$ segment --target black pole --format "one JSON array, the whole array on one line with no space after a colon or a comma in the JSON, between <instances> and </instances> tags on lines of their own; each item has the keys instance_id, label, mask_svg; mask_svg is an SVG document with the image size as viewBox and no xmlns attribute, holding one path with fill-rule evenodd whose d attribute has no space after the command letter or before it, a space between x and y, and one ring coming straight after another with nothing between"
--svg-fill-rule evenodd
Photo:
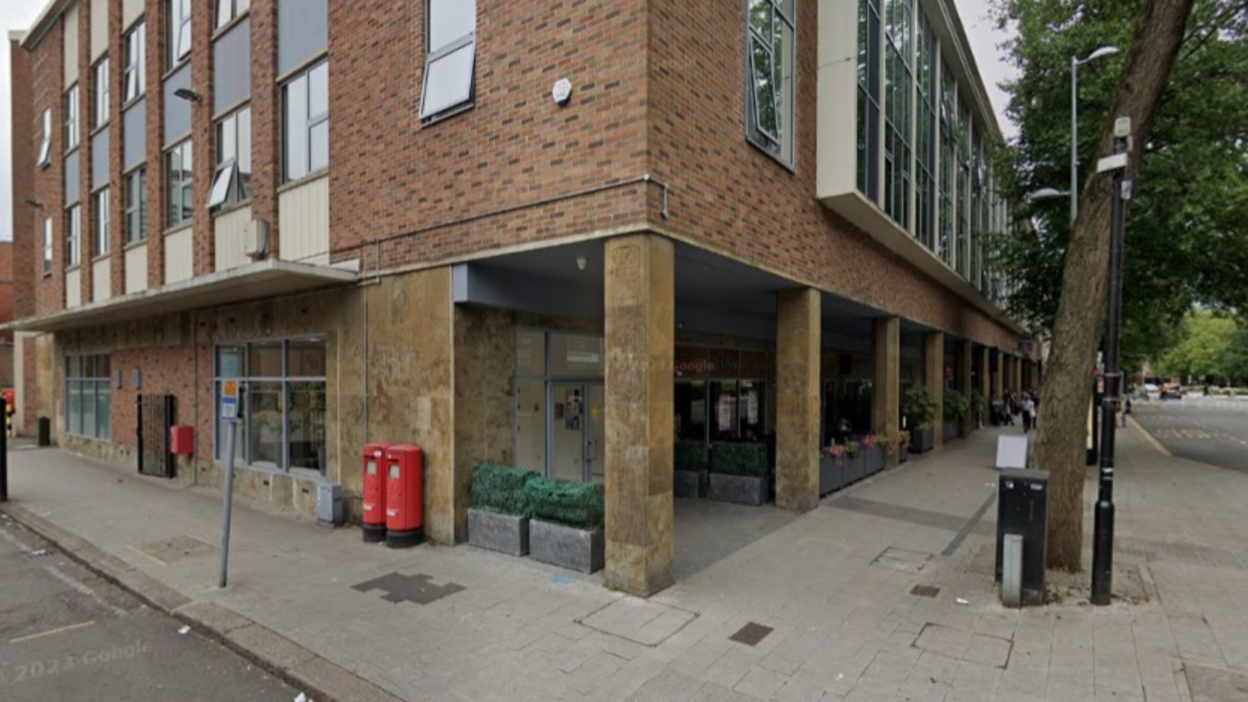
<instances>
[{"instance_id":1,"label":"black pole","mask_svg":"<svg viewBox=\"0 0 1248 702\"><path fill-rule=\"evenodd\" d=\"M7 444L8 434L8 425L7 421L8 413L8 405L7 398L0 394L0 417L6 422L6 426L0 430L0 502L8 502L8 448Z\"/></svg>"},{"instance_id":2,"label":"black pole","mask_svg":"<svg viewBox=\"0 0 1248 702\"><path fill-rule=\"evenodd\" d=\"M1121 398L1122 376L1119 364L1119 347L1121 326L1124 231L1124 199L1126 184L1125 161L1122 166L1114 169L1112 179L1108 311L1105 357L1105 385L1101 416L1100 471L1099 491L1095 514L1091 602L1096 605L1109 605L1112 598L1112 571L1115 510L1113 502L1113 489L1116 427L1116 410ZM1127 135L1129 128L1121 117L1115 127L1114 153L1121 154L1127 152Z\"/></svg>"}]
</instances>

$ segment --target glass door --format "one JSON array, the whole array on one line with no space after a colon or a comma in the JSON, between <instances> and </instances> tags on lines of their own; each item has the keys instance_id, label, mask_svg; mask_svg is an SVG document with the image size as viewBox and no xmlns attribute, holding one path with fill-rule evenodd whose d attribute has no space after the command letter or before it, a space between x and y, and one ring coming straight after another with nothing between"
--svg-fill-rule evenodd
<instances>
[{"instance_id":1,"label":"glass door","mask_svg":"<svg viewBox=\"0 0 1248 702\"><path fill-rule=\"evenodd\" d=\"M587 479L600 484L605 484L605 393L603 384L590 384L586 386L588 402L586 430L586 448L587 465L586 469Z\"/></svg>"},{"instance_id":2,"label":"glass door","mask_svg":"<svg viewBox=\"0 0 1248 702\"><path fill-rule=\"evenodd\" d=\"M556 479L580 482L594 480L600 482L604 480L605 454L604 393L602 383L552 383L552 450L550 475Z\"/></svg>"}]
</instances>

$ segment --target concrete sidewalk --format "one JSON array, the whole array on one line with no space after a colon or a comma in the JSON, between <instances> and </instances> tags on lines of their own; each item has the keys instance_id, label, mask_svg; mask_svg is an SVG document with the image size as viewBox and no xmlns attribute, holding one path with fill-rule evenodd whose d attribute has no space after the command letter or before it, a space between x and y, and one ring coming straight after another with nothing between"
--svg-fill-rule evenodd
<instances>
[{"instance_id":1,"label":"concrete sidewalk","mask_svg":"<svg viewBox=\"0 0 1248 702\"><path fill-rule=\"evenodd\" d=\"M161 482L56 450L15 450L10 457L12 502L4 510L147 598L277 669L317 699L498 700L1143 700L1234 699L1248 665L1248 476L1162 456L1133 430L1120 433L1116 589L1129 597L1105 608L1090 607L1078 578L1064 579L1063 601L1040 609L1006 610L996 602L991 579L996 473L991 467L996 436L1013 428L987 430L824 500L820 509L792 520L775 520L736 550L714 543L717 559L648 601L608 592L597 578L576 576L530 561L459 547L398 551L362 544L358 529L330 529L236 504L229 588L217 590L220 494ZM916 584L937 588L933 598L911 594ZM1090 510L1096 484L1084 490Z\"/></svg>"}]
</instances>

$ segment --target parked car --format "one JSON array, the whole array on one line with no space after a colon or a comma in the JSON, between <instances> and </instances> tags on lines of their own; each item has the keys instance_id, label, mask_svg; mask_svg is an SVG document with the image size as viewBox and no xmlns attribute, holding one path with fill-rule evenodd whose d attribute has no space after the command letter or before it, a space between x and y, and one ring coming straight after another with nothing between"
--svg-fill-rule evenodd
<instances>
[{"instance_id":1,"label":"parked car","mask_svg":"<svg viewBox=\"0 0 1248 702\"><path fill-rule=\"evenodd\" d=\"M1177 384L1163 384L1160 390L1160 395L1161 399L1182 399L1184 391L1181 385Z\"/></svg>"}]
</instances>

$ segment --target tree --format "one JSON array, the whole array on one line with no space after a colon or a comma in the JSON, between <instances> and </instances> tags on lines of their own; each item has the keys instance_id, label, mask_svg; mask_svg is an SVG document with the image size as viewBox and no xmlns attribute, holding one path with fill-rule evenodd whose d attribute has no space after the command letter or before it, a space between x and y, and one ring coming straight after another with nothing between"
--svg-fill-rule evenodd
<instances>
[{"instance_id":1,"label":"tree","mask_svg":"<svg viewBox=\"0 0 1248 702\"><path fill-rule=\"evenodd\" d=\"M1232 345L1236 342L1237 326L1236 321L1229 317L1216 315L1209 311L1200 311L1185 319L1183 326L1183 338L1156 365L1164 375L1175 375L1182 378L1197 377L1203 382L1205 378L1226 379L1230 374L1232 359Z\"/></svg>"},{"instance_id":2,"label":"tree","mask_svg":"<svg viewBox=\"0 0 1248 702\"><path fill-rule=\"evenodd\" d=\"M1080 213L1067 235L1061 285L1052 327L1053 337L1033 461L1051 472L1048 566L1080 571L1083 539L1084 423L1096 350L1105 322L1109 237L1110 193L1104 178L1082 169L1087 176L1080 190ZM1138 178L1157 107L1162 102L1195 0L1106 0L1081 4L1042 0L1004 0L1004 14L1019 21L1020 35L1042 45L1042 38L1068 33L1085 44L1082 51L1053 56L1054 48L1032 47L1051 66L1059 66L1074 53L1083 55L1107 39L1088 30L1132 11L1136 18L1133 36L1119 46L1130 46L1108 110L1104 112L1095 151L1083 152L1102 156L1112 152L1114 118L1130 116L1133 129L1128 178ZM1034 102L1016 85L1011 111L1035 110L1042 96L1053 92L1036 85ZM1019 182L1026 182L1044 169L1057 170L1051 162L1020 163ZM1028 136L1035 142L1060 144L1066 131L1051 124L1049 130ZM1058 114L1069 114L1062 108L1053 110Z\"/></svg>"}]
</instances>

